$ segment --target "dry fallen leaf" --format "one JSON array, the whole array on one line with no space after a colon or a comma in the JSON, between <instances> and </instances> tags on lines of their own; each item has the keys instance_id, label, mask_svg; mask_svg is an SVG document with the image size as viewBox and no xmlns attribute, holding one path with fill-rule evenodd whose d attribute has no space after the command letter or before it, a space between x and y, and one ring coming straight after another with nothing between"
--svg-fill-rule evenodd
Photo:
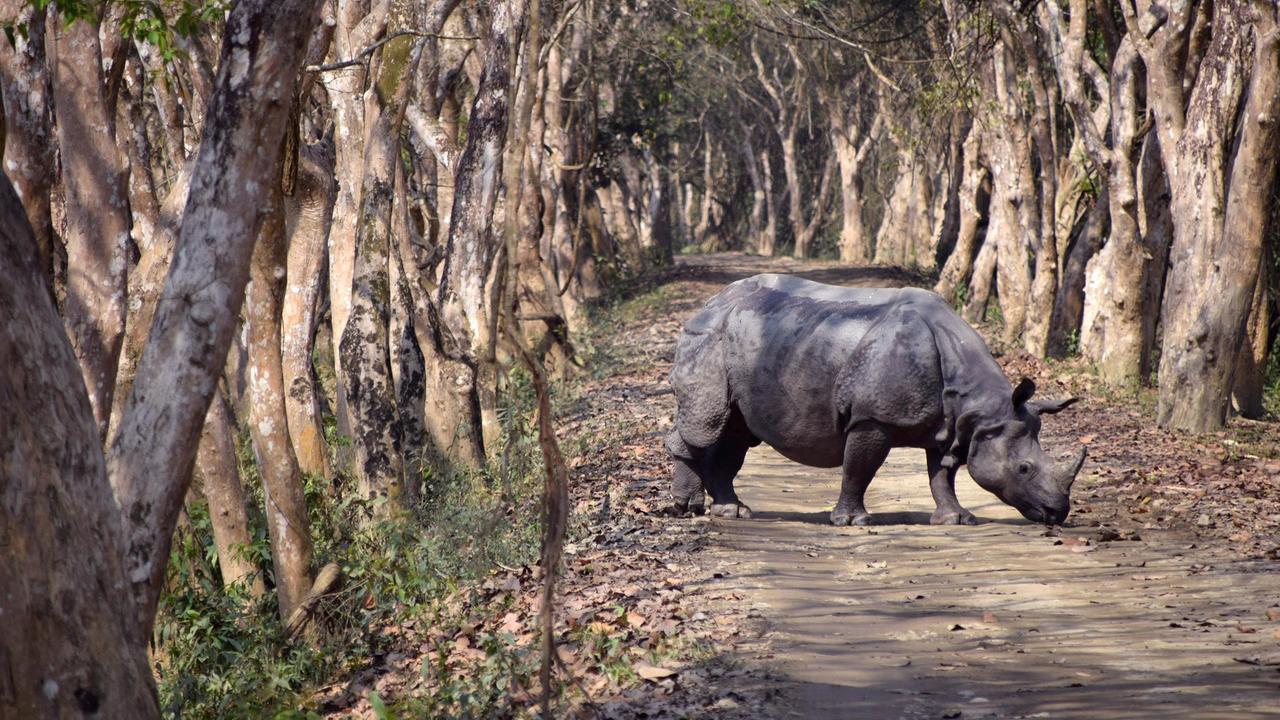
<instances>
[{"instance_id":1,"label":"dry fallen leaf","mask_svg":"<svg viewBox=\"0 0 1280 720\"><path fill-rule=\"evenodd\" d=\"M641 678L651 681L656 681L671 677L677 674L674 670L651 665L644 663L638 663L635 667L637 673Z\"/></svg>"}]
</instances>

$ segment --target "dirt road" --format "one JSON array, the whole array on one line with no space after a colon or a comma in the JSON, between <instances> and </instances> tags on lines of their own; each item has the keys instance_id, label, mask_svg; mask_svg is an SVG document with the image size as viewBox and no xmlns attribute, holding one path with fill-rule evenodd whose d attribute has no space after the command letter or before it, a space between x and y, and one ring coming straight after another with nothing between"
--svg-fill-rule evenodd
<instances>
[{"instance_id":1,"label":"dirt road","mask_svg":"<svg viewBox=\"0 0 1280 720\"><path fill-rule=\"evenodd\" d=\"M713 551L707 559L747 604L762 608L777 669L786 679L786 714L806 718L1280 718L1280 625L1267 619L1266 609L1280 602L1280 578L1265 561L1236 561L1172 532L1144 531L1139 539L1110 539L1091 527L1069 527L1053 538L965 478L957 479L960 500L984 522L975 527L934 527L927 524L932 506L920 451L895 450L867 493L875 526L839 529L828 524L827 514L838 492L839 472L800 467L763 446L753 450L737 481L738 492L756 513L756 520L713 520Z\"/></svg>"},{"instance_id":2,"label":"dirt road","mask_svg":"<svg viewBox=\"0 0 1280 720\"><path fill-rule=\"evenodd\" d=\"M984 522L973 527L930 527L932 505L921 451L895 451L870 487L867 504L878 524L867 528L833 528L826 517L838 494L839 472L797 466L764 447L753 449L735 485L756 519L664 519L655 526L650 552L666 561L654 574L692 563L681 586L690 619L681 626L700 634L732 669L683 666L675 696L647 703L644 717L809 718L1280 718L1280 537L1275 532L1280 471L1245 447L1243 435L1194 439L1153 429L1147 408L1081 389L1079 364L1051 367L1007 349L1000 360L1008 377L1034 376L1045 397L1085 394L1082 404L1045 422L1045 449L1054 455L1090 441L1091 457L1073 492L1073 516L1057 538L1022 518L962 475L957 484L961 501ZM760 271L788 272L842 285L928 284L893 268L854 268L725 254L681 258L675 273L637 303L617 330L615 355L633 364L602 396L618 397L616 417L649 413L628 422L642 466L622 471L649 514L668 501L669 465L661 443L675 409L667 378L679 325L725 284Z\"/></svg>"}]
</instances>

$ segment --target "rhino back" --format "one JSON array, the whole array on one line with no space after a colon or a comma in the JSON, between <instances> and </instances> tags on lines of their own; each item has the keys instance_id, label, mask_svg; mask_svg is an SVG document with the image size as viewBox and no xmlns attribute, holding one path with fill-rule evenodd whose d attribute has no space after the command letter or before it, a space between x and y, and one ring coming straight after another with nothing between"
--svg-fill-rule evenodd
<instances>
[{"instance_id":1,"label":"rhino back","mask_svg":"<svg viewBox=\"0 0 1280 720\"><path fill-rule=\"evenodd\" d=\"M793 459L812 465L833 466L842 462L843 430L837 422L833 396L836 379L866 332L895 306L913 297L917 290L847 288L825 285L789 276L763 275L735 283L707 304L722 313L721 328L730 402L737 405L753 434Z\"/></svg>"}]
</instances>

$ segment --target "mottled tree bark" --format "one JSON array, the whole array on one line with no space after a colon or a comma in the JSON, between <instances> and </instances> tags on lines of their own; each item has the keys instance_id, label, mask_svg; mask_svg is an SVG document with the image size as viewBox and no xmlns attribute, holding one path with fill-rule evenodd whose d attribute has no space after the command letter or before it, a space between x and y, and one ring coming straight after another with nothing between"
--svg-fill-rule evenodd
<instances>
[{"instance_id":1,"label":"mottled tree bark","mask_svg":"<svg viewBox=\"0 0 1280 720\"><path fill-rule=\"evenodd\" d=\"M842 210L840 235L838 241L839 258L842 262L864 264L870 262L872 255L872 244L863 220L862 167L879 134L883 119L878 115L870 128L864 132L859 132L857 118L850 118L841 104L827 100L832 147L838 164L840 197Z\"/></svg>"},{"instance_id":2,"label":"mottled tree bark","mask_svg":"<svg viewBox=\"0 0 1280 720\"><path fill-rule=\"evenodd\" d=\"M320 146L308 146L300 149L294 193L285 197L287 252L287 286L281 310L281 361L283 376L286 380L285 407L290 438L301 472L326 476L331 472L324 438L319 399L312 367L312 349L317 321L316 316L325 273L327 243L335 198L332 155Z\"/></svg>"},{"instance_id":3,"label":"mottled tree bark","mask_svg":"<svg viewBox=\"0 0 1280 720\"><path fill-rule=\"evenodd\" d=\"M1119 48L1111 69L1111 147L1105 157L1108 161L1107 194L1109 203L1110 232L1106 243L1089 266L1084 313L1080 337L1082 352L1095 363L1103 380L1114 386L1130 385L1144 380L1149 364L1152 336L1144 333L1144 317L1159 312L1159 305L1146 306L1143 300L1143 283L1149 268L1148 257L1138 222L1139 209L1137 181L1139 116L1137 101L1140 65L1131 42L1126 38Z\"/></svg>"},{"instance_id":4,"label":"mottled tree bark","mask_svg":"<svg viewBox=\"0 0 1280 720\"><path fill-rule=\"evenodd\" d=\"M271 180L264 209L268 214L261 225L254 248L245 305L245 313L248 329L250 415L248 424L255 456L264 489L265 513L270 539L280 615L286 621L305 596L311 585L312 545L301 475L292 446L287 421L285 382L281 357L281 311L286 288L287 250L285 246L283 197L278 177Z\"/></svg>"},{"instance_id":5,"label":"mottled tree bark","mask_svg":"<svg viewBox=\"0 0 1280 720\"><path fill-rule=\"evenodd\" d=\"M133 386L107 464L115 496L125 519L124 563L144 628L151 628L169 551L171 537L190 477L200 432L223 367L244 295L253 243L263 219L261 194L275 179L276 162L294 93L303 43L317 13L317 0L243 0L230 12L223 36L222 59L172 263Z\"/></svg>"},{"instance_id":6,"label":"mottled tree bark","mask_svg":"<svg viewBox=\"0 0 1280 720\"><path fill-rule=\"evenodd\" d=\"M113 443L122 422L122 417L151 328L160 295L170 266L182 211L187 202L193 163L188 163L177 175L151 228L150 241L128 279L129 306L122 349L118 365L108 441Z\"/></svg>"},{"instance_id":7,"label":"mottled tree bark","mask_svg":"<svg viewBox=\"0 0 1280 720\"><path fill-rule=\"evenodd\" d=\"M128 165L115 144L115 119L107 102L98 23L88 18L69 23L59 13L53 21L48 48L61 158L61 182L65 190L65 228L63 233L68 265L64 321L88 388L100 439L106 440L125 323L126 309L127 256L132 222L128 198Z\"/></svg>"},{"instance_id":8,"label":"mottled tree bark","mask_svg":"<svg viewBox=\"0 0 1280 720\"><path fill-rule=\"evenodd\" d=\"M971 279L969 296L963 309L964 319L973 324L984 322L995 275L997 260L997 236L1004 232L1000 226L1003 222L1004 214L990 213L988 226L975 260Z\"/></svg>"},{"instance_id":9,"label":"mottled tree bark","mask_svg":"<svg viewBox=\"0 0 1280 720\"><path fill-rule=\"evenodd\" d=\"M51 290L53 286L54 236L50 203L50 191L55 175L55 148L51 118L45 50L46 10L37 10L29 3L19 0L4 0L0 5L0 20L26 26L26 34L14 32L13 43L0 42L0 93L3 97L4 116L3 167L22 201L40 252L39 268Z\"/></svg>"},{"instance_id":10,"label":"mottled tree bark","mask_svg":"<svg viewBox=\"0 0 1280 720\"><path fill-rule=\"evenodd\" d=\"M1266 266L1267 254L1264 252L1263 261L1255 287L1245 331L1244 346L1238 356L1232 387L1232 406L1235 412L1242 416L1255 419L1265 419L1267 412L1264 402L1264 394L1266 389L1269 330L1271 315L1271 299L1268 292Z\"/></svg>"},{"instance_id":11,"label":"mottled tree bark","mask_svg":"<svg viewBox=\"0 0 1280 720\"><path fill-rule=\"evenodd\" d=\"M368 81L366 65L358 64L325 75L324 80L333 113L337 195L328 245L330 317L331 321L337 389L335 413L340 431L348 436L354 432L347 406L346 378L342 368L341 340L351 313L357 224L364 170L365 143L364 95ZM379 35L385 31L390 3L385 1L343 0L339 2L333 39L335 54L341 59L355 58Z\"/></svg>"},{"instance_id":12,"label":"mottled tree bark","mask_svg":"<svg viewBox=\"0 0 1280 720\"><path fill-rule=\"evenodd\" d=\"M41 271L41 255L24 210L8 178L0 177L0 296L0 548L0 576L4 577L4 631L0 633L0 668L5 716L39 718L82 717L90 707L104 718L160 718L160 712L146 655L147 625L141 624L126 578L120 518L107 478L97 427L78 366Z\"/></svg>"},{"instance_id":13,"label":"mottled tree bark","mask_svg":"<svg viewBox=\"0 0 1280 720\"><path fill-rule=\"evenodd\" d=\"M890 195L886 202L885 215L876 235L874 258L875 263L929 268L934 261L928 248L933 230L933 196L930 172L911 144L903 143L896 148L897 160L895 178ZM881 112L887 112L887 108L882 107Z\"/></svg>"},{"instance_id":14,"label":"mottled tree bark","mask_svg":"<svg viewBox=\"0 0 1280 720\"><path fill-rule=\"evenodd\" d=\"M741 160L747 169L751 185L752 206L748 218L748 239L745 248L762 255L762 249L767 243L763 237L767 206L764 184L758 158L751 137L750 128L743 130L744 153Z\"/></svg>"},{"instance_id":15,"label":"mottled tree bark","mask_svg":"<svg viewBox=\"0 0 1280 720\"><path fill-rule=\"evenodd\" d=\"M770 150L766 147L760 151L760 162L762 179L767 208L765 225L759 247L760 254L768 257L775 255L778 232L778 224L780 208L779 196L774 189L774 175Z\"/></svg>"},{"instance_id":16,"label":"mottled tree bark","mask_svg":"<svg viewBox=\"0 0 1280 720\"><path fill-rule=\"evenodd\" d=\"M445 348L446 353L480 363L493 336L486 288L496 249L491 223L501 178L511 85L509 61L512 46L519 38L525 15L525 0L492 1L492 22L484 55L484 65L468 125L466 145L459 160L455 181L454 203L448 237L444 272L439 294L441 318L451 337ZM481 427L477 417L463 420L474 432ZM474 373L469 380L472 395L477 391ZM472 441L482 449L482 434Z\"/></svg>"},{"instance_id":17,"label":"mottled tree bark","mask_svg":"<svg viewBox=\"0 0 1280 720\"><path fill-rule=\"evenodd\" d=\"M1214 8L1211 37L1184 112L1175 101L1182 90L1162 86L1163 76L1151 72L1149 86L1160 127L1161 113L1182 113L1181 131L1160 133L1171 188L1174 237L1165 303L1157 421L1163 426L1195 431L1215 430L1225 424L1239 353L1252 351L1245 336L1262 254L1268 202L1275 186L1280 103L1280 33L1274 6L1238 0L1220 3ZM1147 55L1155 49L1146 44L1140 46L1149 68L1158 59Z\"/></svg>"}]
</instances>

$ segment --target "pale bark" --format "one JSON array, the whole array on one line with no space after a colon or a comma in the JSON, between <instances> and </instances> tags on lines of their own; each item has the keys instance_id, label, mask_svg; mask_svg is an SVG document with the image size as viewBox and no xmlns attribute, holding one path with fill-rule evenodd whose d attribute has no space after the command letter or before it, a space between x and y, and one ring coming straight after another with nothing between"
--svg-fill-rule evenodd
<instances>
[{"instance_id":1,"label":"pale bark","mask_svg":"<svg viewBox=\"0 0 1280 720\"><path fill-rule=\"evenodd\" d=\"M779 206L779 196L774 190L774 176L770 152L767 147L760 151L760 161L763 186L767 209L766 214L766 221L759 249L760 254L767 257L775 255L778 232Z\"/></svg>"},{"instance_id":2,"label":"pale bark","mask_svg":"<svg viewBox=\"0 0 1280 720\"><path fill-rule=\"evenodd\" d=\"M758 254L763 254L763 248L768 244L763 235L767 208L766 193L758 158L756 154L749 130L743 133L744 151L742 161L747 169L751 185L752 204L748 220L748 239L745 245L747 249Z\"/></svg>"},{"instance_id":3,"label":"pale bark","mask_svg":"<svg viewBox=\"0 0 1280 720\"><path fill-rule=\"evenodd\" d=\"M331 105L334 127L336 194L333 220L328 241L329 297L337 391L335 414L340 432L349 436L354 431L348 411L341 351L339 345L351 313L357 224L363 175L365 128L363 99L368 81L366 65L358 64L324 75L324 82ZM339 2L333 41L336 56L341 59L354 58L385 30L389 8L388 0L373 0L372 4L355 0Z\"/></svg>"},{"instance_id":4,"label":"pale bark","mask_svg":"<svg viewBox=\"0 0 1280 720\"><path fill-rule=\"evenodd\" d=\"M365 119L369 126L366 136L363 179L357 222L351 312L342 331L338 348L357 463L355 470L365 497L384 498L393 506L402 500L403 463L401 455L401 430L390 357L389 323L391 282L389 262L394 176L399 147L395 110L383 107L375 95L366 102Z\"/></svg>"},{"instance_id":5,"label":"pale bark","mask_svg":"<svg viewBox=\"0 0 1280 720\"><path fill-rule=\"evenodd\" d=\"M903 142L897 145L896 175L890 195L886 202L885 215L876 235L874 261L879 264L930 268L934 261L929 247L934 225L932 184L927 167L912 144ZM888 111L882 107L881 112Z\"/></svg>"},{"instance_id":6,"label":"pale bark","mask_svg":"<svg viewBox=\"0 0 1280 720\"><path fill-rule=\"evenodd\" d=\"M1274 7L1237 0L1218 4L1214 11L1212 35L1187 105L1184 129L1166 144L1166 133L1160 134L1172 195L1171 210L1175 223L1171 265L1166 292L1157 420L1163 426L1196 431L1214 430L1225 424L1239 352L1250 350L1245 335L1262 253L1268 205L1275 183L1280 103L1280 36ZM1157 87L1159 78L1152 73L1151 95L1173 94L1171 89Z\"/></svg>"},{"instance_id":7,"label":"pale bark","mask_svg":"<svg viewBox=\"0 0 1280 720\"><path fill-rule=\"evenodd\" d=\"M177 175L150 231L150 242L128 278L129 311L126 320L125 333L117 371L108 442L113 442L121 425L122 417L151 328L157 306L170 266L182 211L187 202L194 163L187 163Z\"/></svg>"},{"instance_id":8,"label":"pale bark","mask_svg":"<svg viewBox=\"0 0 1280 720\"><path fill-rule=\"evenodd\" d=\"M262 579L252 561L246 556L247 548L252 543L244 491L239 473L235 444L235 426L225 399L219 391L212 399L200 439L195 470L208 507L213 536L218 555L221 577L225 586L244 583L253 597L259 596L265 591Z\"/></svg>"},{"instance_id":9,"label":"pale bark","mask_svg":"<svg viewBox=\"0 0 1280 720\"><path fill-rule=\"evenodd\" d=\"M1083 220L1076 229L1073 237L1069 237L1055 309L1054 333L1051 337L1051 351L1058 355L1066 354L1069 349L1079 351L1085 310L1089 299L1086 294L1089 264L1103 245L1106 233L1109 214L1109 201L1105 189L1102 194L1094 199Z\"/></svg>"},{"instance_id":10,"label":"pale bark","mask_svg":"<svg viewBox=\"0 0 1280 720\"><path fill-rule=\"evenodd\" d=\"M984 213L980 201L984 186L987 181L988 171L981 155L981 129L976 122L971 129L963 145L962 178L959 193L959 224L955 245L946 261L934 290L948 302L955 302L957 290L962 287L968 287L976 258L978 240L977 229Z\"/></svg>"},{"instance_id":11,"label":"pale bark","mask_svg":"<svg viewBox=\"0 0 1280 720\"><path fill-rule=\"evenodd\" d=\"M861 181L862 166L878 136L883 116L877 115L872 127L864 133L859 133L856 118L848 118L842 106L830 100L827 102L832 146L839 169L839 187L842 209L840 235L838 241L839 258L843 262L864 264L871 261L871 241L863 221L863 202Z\"/></svg>"},{"instance_id":12,"label":"pale bark","mask_svg":"<svg viewBox=\"0 0 1280 720\"><path fill-rule=\"evenodd\" d=\"M398 385L397 376L402 368L415 375L420 362L406 346L414 332L403 312L393 323L392 314L405 308L404 302L394 304L392 294L401 292L400 266L391 262L393 209L400 150L400 133L411 87L424 47L406 37L394 40L383 48L377 82L365 93L364 122L366 126L363 166L356 237L351 313L338 344L351 419L360 487L366 497L384 499L383 510L389 512L402 508L404 489L403 429L397 394L411 387L421 388L421 382L406 378ZM457 0L440 0L432 5L426 31L439 32Z\"/></svg>"},{"instance_id":13,"label":"pale bark","mask_svg":"<svg viewBox=\"0 0 1280 720\"><path fill-rule=\"evenodd\" d=\"M283 376L288 382L285 406L289 435L301 472L328 477L331 471L323 431L319 396L312 367L312 349L317 321L317 309L321 293L330 223L334 208L333 156L321 146L308 146L300 149L294 193L285 198L287 253L287 286L281 310L281 361Z\"/></svg>"},{"instance_id":14,"label":"pale bark","mask_svg":"<svg viewBox=\"0 0 1280 720\"><path fill-rule=\"evenodd\" d=\"M47 718L82 717L87 706L107 718L160 718L160 712L146 653L147 625L141 625L126 580L120 517L108 483L96 424L77 363L41 271L40 252L21 203L8 179L0 176L0 278L0 389L0 534L0 577L4 577L4 631L0 633L0 677L4 677L3 715L14 717Z\"/></svg>"},{"instance_id":15,"label":"pale bark","mask_svg":"<svg viewBox=\"0 0 1280 720\"><path fill-rule=\"evenodd\" d=\"M4 0L0 5L0 20L26 26L26 33L13 33L13 43L0 42L0 91L4 106L3 171L9 177L22 201L40 252L39 269L51 290L53 285L55 242L50 203L50 193L54 178L55 147L51 122L50 99L47 91L48 75L45 56L46 10L37 10L29 3L17 0Z\"/></svg>"},{"instance_id":16,"label":"pale bark","mask_svg":"<svg viewBox=\"0 0 1280 720\"><path fill-rule=\"evenodd\" d=\"M98 23L87 19L69 23L58 13L49 36L48 48L61 160L60 180L65 190L65 228L63 232L68 264L64 321L83 373L101 440L106 440L126 315L127 256L132 222L130 214L127 163L115 144L115 119L106 101Z\"/></svg>"},{"instance_id":17,"label":"pale bark","mask_svg":"<svg viewBox=\"0 0 1280 720\"><path fill-rule=\"evenodd\" d=\"M490 275L496 249L491 224L502 174L503 149L506 142L508 109L512 86L509 63L512 44L518 41L525 18L524 0L492 2L492 22L484 55L484 66L469 120L466 145L460 158L454 184L454 203L449 231L444 272L439 294L441 319L451 336L452 351L474 362L483 362L493 336L491 315L485 288ZM469 381L472 395L478 391L474 374ZM483 449L482 436L473 441ZM475 428L480 422L474 421L468 425Z\"/></svg>"},{"instance_id":18,"label":"pale bark","mask_svg":"<svg viewBox=\"0 0 1280 720\"><path fill-rule=\"evenodd\" d=\"M1151 255L1146 251L1138 221L1137 150L1139 123L1137 96L1140 67L1131 43L1126 39L1118 50L1111 72L1111 125L1112 145L1106 156L1109 162L1107 183L1110 221L1110 232L1106 243L1089 265L1084 314L1080 336L1082 352L1095 364L1102 379L1113 386L1124 386L1139 382L1145 377L1153 336L1144 333L1144 317L1158 314L1159 305L1149 306L1143 302L1143 287Z\"/></svg>"},{"instance_id":19,"label":"pale bark","mask_svg":"<svg viewBox=\"0 0 1280 720\"><path fill-rule=\"evenodd\" d=\"M989 299L995 277L997 258L997 242L994 236L1002 232L999 227L1002 216L989 215L989 225L980 249L975 259L971 280L969 296L963 310L964 318L974 325L985 321Z\"/></svg>"},{"instance_id":20,"label":"pale bark","mask_svg":"<svg viewBox=\"0 0 1280 720\"><path fill-rule=\"evenodd\" d=\"M281 359L281 310L286 288L287 251L284 242L284 207L278 177L270 181L265 209L267 216L262 223L254 247L245 307L249 344L249 394L250 402L249 431L264 491L265 513L270 538L280 617L285 621L305 597L311 583L312 546L301 475L292 446L287 423L285 383Z\"/></svg>"},{"instance_id":21,"label":"pale bark","mask_svg":"<svg viewBox=\"0 0 1280 720\"><path fill-rule=\"evenodd\" d=\"M108 459L108 473L125 521L124 563L144 629L151 627L169 552L170 541L192 469L200 431L224 363L244 295L253 243L263 219L260 194L274 180L275 166L295 88L304 39L317 14L316 0L243 0L230 12L224 32L220 67L172 263L121 424Z\"/></svg>"}]
</instances>

